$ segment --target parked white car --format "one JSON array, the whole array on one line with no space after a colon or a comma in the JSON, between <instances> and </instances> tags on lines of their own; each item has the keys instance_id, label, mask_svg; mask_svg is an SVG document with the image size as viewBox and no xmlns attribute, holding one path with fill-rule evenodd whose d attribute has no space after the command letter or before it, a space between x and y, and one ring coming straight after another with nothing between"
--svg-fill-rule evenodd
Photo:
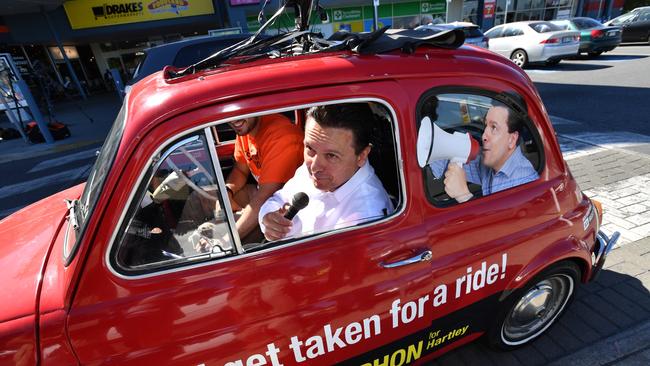
<instances>
[{"instance_id":1,"label":"parked white car","mask_svg":"<svg viewBox=\"0 0 650 366\"><path fill-rule=\"evenodd\" d=\"M565 58L577 55L580 43L580 33L576 31L567 31L550 22L544 21L527 21L504 24L494 27L485 33L489 40L489 50L509 58L517 65L523 68L530 63L545 63L549 65L555 65Z\"/></svg>"}]
</instances>

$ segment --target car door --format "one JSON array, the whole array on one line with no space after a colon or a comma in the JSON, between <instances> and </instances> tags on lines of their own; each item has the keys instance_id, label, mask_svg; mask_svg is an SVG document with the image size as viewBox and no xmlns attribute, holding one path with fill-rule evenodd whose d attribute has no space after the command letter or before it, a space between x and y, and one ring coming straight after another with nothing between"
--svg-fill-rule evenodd
<instances>
[{"instance_id":1,"label":"car door","mask_svg":"<svg viewBox=\"0 0 650 366\"><path fill-rule=\"evenodd\" d=\"M645 42L650 41L650 11L639 11L638 16L632 21L623 26L624 34L628 32L629 41L643 41Z\"/></svg>"},{"instance_id":2,"label":"car door","mask_svg":"<svg viewBox=\"0 0 650 366\"><path fill-rule=\"evenodd\" d=\"M124 182L133 186L129 200L122 193L113 205L124 205L117 230L105 227L97 236L97 246L90 256L70 311L68 326L70 342L82 364L173 364L208 365L315 364L330 365L355 357L371 361L384 355L381 347L389 344L411 362L420 357L427 344L426 334L407 345L395 342L428 327L433 316L434 289L427 255L427 248L411 228L421 220L412 214L401 166L400 127L405 118L402 112L390 106L408 102L392 82L376 82L367 86L318 88L317 93L304 90L276 94L192 112L165 123L145 141L158 141L158 146L140 146L138 154L152 155L139 169L146 173ZM233 229L218 161L222 159L220 146L213 150L212 126L247 116L303 109L314 104L314 94L331 104L365 100L362 95L391 95L391 102L368 97L384 111L383 120L390 118L389 139L393 139L393 157L377 161L394 161L393 172L398 187L394 194L396 210L369 222L264 246L244 247ZM157 174L161 169L185 175L210 196L204 198L226 211L221 216L209 208L197 216L212 219L220 216L222 233L218 249L195 254L190 247L181 245L183 251L170 245L158 248L143 260L133 260L122 240L137 234L145 238L137 248L150 248L161 244L150 237L166 233L167 229L156 230L138 215L154 180L158 176L157 188L163 186L167 178ZM178 194L162 189L171 199L187 201L193 193ZM310 103L279 108L277 103L304 100L309 96ZM185 207L171 204L159 212L186 212ZM209 117L213 110L231 111L228 118ZM218 120L198 128L191 121ZM180 239L178 225L185 220L175 220L175 235ZM170 135L168 125L182 132ZM115 222L113 215L105 222ZM141 227L131 228L138 221Z\"/></svg>"},{"instance_id":3,"label":"car door","mask_svg":"<svg viewBox=\"0 0 650 366\"><path fill-rule=\"evenodd\" d=\"M541 242L552 242L556 239L542 238L550 234L546 229L558 220L553 186L562 186L562 176L545 171L545 147L541 145L540 133L529 118L520 136L522 141L518 148L538 173L507 188L497 190L498 184L491 178L477 181L472 177L477 168L472 162L480 161L481 155L469 158L469 140L459 139L458 133L481 142L487 113L493 106L510 109L510 113L522 113L522 105L511 102L515 99L498 94L493 90L504 86L495 81L484 81L492 90L452 86L435 88L426 92L419 101L418 121L421 135L425 124L436 125L432 150L420 149L421 136L418 136L418 160L428 162L421 170L428 204L423 210L424 226L433 254L432 258L434 282L448 284L449 304L440 307L433 324L443 324L451 329L467 328L466 333L474 338L490 327L498 312L506 290L517 283L517 274L522 264L528 263L545 249ZM461 159L473 198L462 203L448 197L445 185L445 174L450 164L449 155ZM484 186L495 183L487 191ZM424 158L420 158L421 151L425 153ZM530 114L540 116L537 111Z\"/></svg>"},{"instance_id":4,"label":"car door","mask_svg":"<svg viewBox=\"0 0 650 366\"><path fill-rule=\"evenodd\" d=\"M495 28L487 32L486 35L489 39L489 50L502 55L509 58L510 54L508 40L504 35L506 27L498 27L500 28Z\"/></svg>"}]
</instances>

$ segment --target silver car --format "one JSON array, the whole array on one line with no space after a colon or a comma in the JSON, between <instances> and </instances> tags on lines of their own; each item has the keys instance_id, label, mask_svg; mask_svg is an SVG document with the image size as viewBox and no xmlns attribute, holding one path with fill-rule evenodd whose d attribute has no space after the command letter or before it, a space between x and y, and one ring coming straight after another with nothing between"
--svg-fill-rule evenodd
<instances>
[{"instance_id":1,"label":"silver car","mask_svg":"<svg viewBox=\"0 0 650 366\"><path fill-rule=\"evenodd\" d=\"M580 33L576 31L565 31L558 26L546 21L527 21L504 24L494 27L484 34L489 38L489 50L509 58L517 65L523 68L530 63L544 63L548 65L557 65L562 59L578 55L580 41Z\"/></svg>"}]
</instances>

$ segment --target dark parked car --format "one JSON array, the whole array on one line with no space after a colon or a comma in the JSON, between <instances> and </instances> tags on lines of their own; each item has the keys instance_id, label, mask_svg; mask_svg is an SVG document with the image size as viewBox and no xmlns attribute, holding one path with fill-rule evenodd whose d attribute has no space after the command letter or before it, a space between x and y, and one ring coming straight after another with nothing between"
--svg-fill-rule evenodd
<instances>
[{"instance_id":1,"label":"dark parked car","mask_svg":"<svg viewBox=\"0 0 650 366\"><path fill-rule=\"evenodd\" d=\"M145 77L157 71L162 70L164 66L171 65L177 67L185 67L193 64L217 52L242 40L250 37L250 34L239 34L219 37L211 36L198 37L160 45L150 48L144 50L145 56L138 65L135 70L132 78L126 85L125 92L129 91L131 86Z\"/></svg>"},{"instance_id":2,"label":"dark parked car","mask_svg":"<svg viewBox=\"0 0 650 366\"><path fill-rule=\"evenodd\" d=\"M580 32L580 44L578 53L586 53L591 56L597 56L604 52L610 51L617 47L621 41L621 28L617 26L606 26L594 19L586 17L578 17L568 19L551 21L555 24L566 30L576 30Z\"/></svg>"},{"instance_id":3,"label":"dark parked car","mask_svg":"<svg viewBox=\"0 0 650 366\"><path fill-rule=\"evenodd\" d=\"M423 25L416 28L416 30L423 29L428 29L440 31L444 31L452 29L460 29L464 31L465 37L465 44L470 44L478 46L483 48L488 49L488 38L484 35L479 26L472 23L466 22L451 22L453 23L437 24L433 24Z\"/></svg>"},{"instance_id":4,"label":"dark parked car","mask_svg":"<svg viewBox=\"0 0 650 366\"><path fill-rule=\"evenodd\" d=\"M624 14L605 23L605 25L610 25L622 27L622 42L646 42L650 43L650 7L640 7L642 8L637 8L628 13Z\"/></svg>"}]
</instances>

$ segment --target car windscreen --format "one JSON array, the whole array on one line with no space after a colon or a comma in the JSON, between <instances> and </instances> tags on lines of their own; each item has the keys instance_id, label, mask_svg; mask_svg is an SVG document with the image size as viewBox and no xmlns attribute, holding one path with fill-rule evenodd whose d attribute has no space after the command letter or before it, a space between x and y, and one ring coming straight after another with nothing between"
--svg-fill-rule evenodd
<instances>
[{"instance_id":1,"label":"car windscreen","mask_svg":"<svg viewBox=\"0 0 650 366\"><path fill-rule=\"evenodd\" d=\"M123 105L102 147L95 163L90 173L83 192L79 200L80 208L78 218L79 227L83 231L90 215L98 199L109 171L113 164L124 129L125 123L126 107Z\"/></svg>"},{"instance_id":2,"label":"car windscreen","mask_svg":"<svg viewBox=\"0 0 650 366\"><path fill-rule=\"evenodd\" d=\"M232 45L242 40L243 38L224 39L195 44L184 47L178 51L173 63L174 67L185 67L196 63L227 47Z\"/></svg>"},{"instance_id":3,"label":"car windscreen","mask_svg":"<svg viewBox=\"0 0 650 366\"><path fill-rule=\"evenodd\" d=\"M470 38L483 37L483 33L481 31L478 27L465 27L467 28L463 28L464 33L466 38Z\"/></svg>"},{"instance_id":4,"label":"car windscreen","mask_svg":"<svg viewBox=\"0 0 650 366\"><path fill-rule=\"evenodd\" d=\"M639 15L635 12L630 12L632 13L625 14L618 17L612 20L611 23L612 25L616 25L625 23L633 20Z\"/></svg>"},{"instance_id":5,"label":"car windscreen","mask_svg":"<svg viewBox=\"0 0 650 366\"><path fill-rule=\"evenodd\" d=\"M556 31L560 31L563 29L562 28L552 23L548 22L535 22L529 24L529 27L536 31L538 33L544 33Z\"/></svg>"},{"instance_id":6,"label":"car windscreen","mask_svg":"<svg viewBox=\"0 0 650 366\"><path fill-rule=\"evenodd\" d=\"M143 64L145 63L148 56L148 53L146 52L145 51L143 57L142 55L131 77L131 79L136 79L141 69Z\"/></svg>"},{"instance_id":7,"label":"car windscreen","mask_svg":"<svg viewBox=\"0 0 650 366\"><path fill-rule=\"evenodd\" d=\"M595 20L590 18L581 18L579 19L575 19L574 22L576 28L581 30L584 29L588 29L602 26L602 24Z\"/></svg>"}]
</instances>

